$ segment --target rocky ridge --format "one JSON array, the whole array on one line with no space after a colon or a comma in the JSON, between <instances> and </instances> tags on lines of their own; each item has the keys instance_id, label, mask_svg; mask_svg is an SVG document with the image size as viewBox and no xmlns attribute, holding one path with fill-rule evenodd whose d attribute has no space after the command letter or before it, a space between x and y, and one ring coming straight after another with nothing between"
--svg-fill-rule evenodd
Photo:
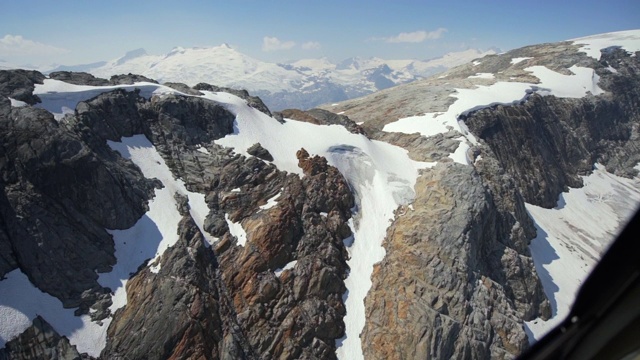
<instances>
[{"instance_id":1,"label":"rocky ridge","mask_svg":"<svg viewBox=\"0 0 640 360\"><path fill-rule=\"evenodd\" d=\"M3 159L3 176L2 232L3 274L19 267L36 286L59 298L68 307L79 307L76 313L90 313L94 319L111 319L105 348L101 357L108 358L262 358L335 358L335 340L344 333L342 297L347 256L342 239L352 234L347 224L354 199L340 173L322 158L309 156L303 149L298 155L305 177L285 173L255 157L245 158L212 142L233 131L234 116L218 104L195 97L167 95L145 99L138 92L118 89L77 104L75 112L58 122L47 111L31 107L12 107L5 97L2 101ZM180 240L160 258L158 274L143 266L127 283L128 305L111 314L109 290L98 285L96 272L108 271L115 261L113 241L105 229L129 228L144 213L155 189L164 185L143 177L138 167L107 146L107 142L138 134L144 134L160 152L176 177L183 179L188 190L204 193L210 211L204 229L220 240L210 248L188 213L189 202L177 194L179 208L184 217L179 226ZM54 350L36 350L28 355L15 346L4 349L9 358L36 358ZM248 237L243 245L230 232L225 213L234 223L242 223ZM276 195L279 203L268 209L259 208ZM77 252L77 256L50 256L59 247L64 253ZM292 262L296 265L276 276L274 271ZM77 353L66 351L60 358L76 358ZM208 144L206 152L197 151L196 144ZM1 76L23 76L20 72L3 72ZM52 237L48 223L58 226ZM173 332L166 332L168 320ZM176 306L161 306L168 301ZM144 336L136 336L145 328Z\"/></svg>"},{"instance_id":2,"label":"rocky ridge","mask_svg":"<svg viewBox=\"0 0 640 360\"><path fill-rule=\"evenodd\" d=\"M581 45L565 42L532 46L497 55L491 55L433 78L382 91L362 98L321 107L347 116L360 124L370 137L403 146L414 160L439 162L436 166L423 172L416 185L416 198L411 208L401 208L385 239L386 258L376 267L371 290L366 299L367 323L361 337L366 359L413 358L513 358L528 346L524 329L518 319L546 318L552 313L537 278L528 245L537 233L524 207L524 202L550 207L556 206L558 195L570 187L582 187L581 176L589 174L595 162L606 164L608 170L622 176L633 176L638 172L632 168L638 163L638 57L618 47L603 50L599 61L579 51ZM489 106L460 117L479 141L466 152L471 164L464 167L454 163L447 156L457 148L463 134L453 129L433 136L384 132L384 126L401 118L429 113L444 113L456 100L456 89L491 85L501 81L539 82L526 67L543 66L562 74L571 74L571 66L594 68L604 94L574 99L538 95L535 90L514 104Z\"/></svg>"}]
</instances>

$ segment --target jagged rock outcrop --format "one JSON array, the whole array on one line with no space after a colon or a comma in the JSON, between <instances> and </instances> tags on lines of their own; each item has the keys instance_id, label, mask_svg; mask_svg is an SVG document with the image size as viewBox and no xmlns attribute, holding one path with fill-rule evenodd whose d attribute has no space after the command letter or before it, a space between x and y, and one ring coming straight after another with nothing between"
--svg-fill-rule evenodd
<instances>
[{"instance_id":1,"label":"jagged rock outcrop","mask_svg":"<svg viewBox=\"0 0 640 360\"><path fill-rule=\"evenodd\" d=\"M327 110L316 108L304 111L296 109L286 109L277 113L277 116L311 123L319 125L340 125L345 127L346 129L355 134L365 134L364 130L358 125L346 116L336 114Z\"/></svg>"},{"instance_id":2,"label":"jagged rock outcrop","mask_svg":"<svg viewBox=\"0 0 640 360\"><path fill-rule=\"evenodd\" d=\"M302 150L299 157L306 176L302 180L297 176L284 173L256 158L245 158L213 144L207 148L214 156L183 148L179 158L174 159L174 166L190 189L205 189L210 212L205 225L206 230L220 239L215 248L224 285L221 290L232 303L233 310L237 313L238 325L248 342L250 351L245 352L265 359L276 358L335 358L335 341L344 333L342 294L345 290L343 280L346 276L346 251L341 240L351 235L346 223L353 205L353 198L345 181L336 169L328 166L325 159L317 157L311 158ZM225 213L232 222L241 223L246 232L246 243L242 244L230 233ZM278 205L270 208L259 209L275 196ZM288 264L296 265L276 276L274 272ZM159 149L165 146L158 144Z\"/></svg>"},{"instance_id":3,"label":"jagged rock outcrop","mask_svg":"<svg viewBox=\"0 0 640 360\"><path fill-rule=\"evenodd\" d=\"M158 83L157 81L141 75L134 74L128 73L130 74L113 75L108 81L113 85L128 85L133 84L137 82L143 82Z\"/></svg>"},{"instance_id":4,"label":"jagged rock outcrop","mask_svg":"<svg viewBox=\"0 0 640 360\"><path fill-rule=\"evenodd\" d=\"M36 71L22 70L0 70L0 96L12 98L32 105L40 102L40 99L32 93L35 88L35 84L42 84L45 77L44 75Z\"/></svg>"},{"instance_id":5,"label":"jagged rock outcrop","mask_svg":"<svg viewBox=\"0 0 640 360\"><path fill-rule=\"evenodd\" d=\"M403 213L389 229L384 245L387 252L385 259L374 267L373 285L366 299L367 322L361 338L366 359L401 359L414 358L463 359L513 358L527 348L528 341L520 320L550 315L547 301L536 278L532 276L533 266L531 258L521 253L526 251L526 242L533 229L531 224L514 225L513 231L522 233L511 240L520 244L504 243L505 237L500 223L505 214L500 212L478 174L473 168L450 162L438 164L420 177L416 185L416 199L411 208L401 209Z\"/></svg>"},{"instance_id":6,"label":"jagged rock outcrop","mask_svg":"<svg viewBox=\"0 0 640 360\"><path fill-rule=\"evenodd\" d=\"M82 312L99 299L106 299L108 291L97 283L98 272L109 271L115 262L113 241L105 229L122 229L131 227L148 208L146 203L152 195L155 183L144 178L137 167L113 153L105 143L88 145L79 135L55 120L48 111L31 107L6 108L6 99L2 99L4 115L0 119L0 136L3 146L0 150L0 169L1 179L0 210L2 230L0 234L1 247L7 251L3 253L0 268L2 275L19 267L39 289L59 298L66 307L80 307Z\"/></svg>"},{"instance_id":7,"label":"jagged rock outcrop","mask_svg":"<svg viewBox=\"0 0 640 360\"><path fill-rule=\"evenodd\" d=\"M44 359L73 360L92 359L85 354L79 354L75 347L70 344L67 338L60 336L42 317L38 316L33 321L32 326L16 338L6 343L5 348L0 349L0 360L37 360Z\"/></svg>"},{"instance_id":8,"label":"jagged rock outcrop","mask_svg":"<svg viewBox=\"0 0 640 360\"><path fill-rule=\"evenodd\" d=\"M187 85L183 83L171 82L166 82L162 84L166 86L167 86L186 94L193 95L202 95L202 93L197 90L195 90Z\"/></svg>"},{"instance_id":9,"label":"jagged rock outcrop","mask_svg":"<svg viewBox=\"0 0 640 360\"><path fill-rule=\"evenodd\" d=\"M128 304L117 312L109 328L107 345L100 357L106 359L251 359L258 358L253 354L237 324L236 316L225 295L220 293L223 286L220 272L215 255L205 244L204 238L187 212L178 226L180 235L177 243L166 251L158 261L156 273L148 267L143 267L127 284Z\"/></svg>"},{"instance_id":10,"label":"jagged rock outcrop","mask_svg":"<svg viewBox=\"0 0 640 360\"><path fill-rule=\"evenodd\" d=\"M202 98L180 96L176 95L168 95L152 98L149 104L150 113L143 114L148 119L154 121L154 144L157 136L166 139L160 143L170 143L175 142L187 145L193 145L210 142L233 132L233 123L236 117L222 106ZM173 155L179 156L177 153Z\"/></svg>"},{"instance_id":11,"label":"jagged rock outcrop","mask_svg":"<svg viewBox=\"0 0 640 360\"><path fill-rule=\"evenodd\" d=\"M212 85L205 83L199 83L192 87L195 90L200 90L216 92L226 92L234 95L246 100L248 105L264 113L269 116L273 116L271 112L261 99L257 96L251 96L247 90L241 90L224 87L220 87Z\"/></svg>"},{"instance_id":12,"label":"jagged rock outcrop","mask_svg":"<svg viewBox=\"0 0 640 360\"><path fill-rule=\"evenodd\" d=\"M273 161L274 159L273 157L268 150L262 147L260 143L256 143L247 149L247 153L254 156L267 161Z\"/></svg>"},{"instance_id":13,"label":"jagged rock outcrop","mask_svg":"<svg viewBox=\"0 0 640 360\"><path fill-rule=\"evenodd\" d=\"M57 71L56 71L49 74L49 78L62 81L73 84L78 85L105 86L111 84L107 79L97 78L91 74L84 72Z\"/></svg>"}]
</instances>

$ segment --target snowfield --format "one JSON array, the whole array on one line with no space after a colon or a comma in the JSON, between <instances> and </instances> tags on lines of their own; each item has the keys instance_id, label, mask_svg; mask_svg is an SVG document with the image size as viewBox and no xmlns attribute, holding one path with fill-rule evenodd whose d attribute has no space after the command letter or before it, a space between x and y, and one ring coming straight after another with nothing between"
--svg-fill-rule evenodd
<instances>
[{"instance_id":1,"label":"snowfield","mask_svg":"<svg viewBox=\"0 0 640 360\"><path fill-rule=\"evenodd\" d=\"M599 60L601 56L600 50L613 46L619 46L628 52L633 53L640 51L640 31L636 30L631 30L627 31L623 31L601 34L568 40L577 45L583 45L579 50L584 52L589 56Z\"/></svg>"},{"instance_id":2,"label":"snowfield","mask_svg":"<svg viewBox=\"0 0 640 360\"><path fill-rule=\"evenodd\" d=\"M236 50L226 44L213 47L185 48L177 47L164 55L149 55L142 49L131 51L124 56L87 71L98 77L108 78L113 75L131 73L143 75L161 82L175 81L185 83L192 86L202 82L237 88L244 88L254 91L282 92L313 91L320 84L329 82L340 86L369 91L377 91L374 82L367 80L367 76L374 72L387 67L389 72L383 76L392 83L397 84L412 81L417 78L426 77L454 66L458 66L485 55L496 53L491 50L484 52L472 49L445 54L443 57L429 60L386 60L378 58L351 58L336 64L331 62L327 58L315 59L306 59L284 64L269 63L255 59Z\"/></svg>"},{"instance_id":3,"label":"snowfield","mask_svg":"<svg viewBox=\"0 0 640 360\"><path fill-rule=\"evenodd\" d=\"M584 187L577 189L572 189L560 195L558 205L553 209L547 209L526 203L527 210L534 220L537 230L537 237L532 241L530 246L537 270L547 296L551 303L553 316L548 322L538 319L525 323L531 341L540 338L568 315L570 308L581 285L610 243L634 214L640 202L640 178L629 179L616 176L607 172L604 167L597 165L595 170L591 175L583 177Z\"/></svg>"}]
</instances>

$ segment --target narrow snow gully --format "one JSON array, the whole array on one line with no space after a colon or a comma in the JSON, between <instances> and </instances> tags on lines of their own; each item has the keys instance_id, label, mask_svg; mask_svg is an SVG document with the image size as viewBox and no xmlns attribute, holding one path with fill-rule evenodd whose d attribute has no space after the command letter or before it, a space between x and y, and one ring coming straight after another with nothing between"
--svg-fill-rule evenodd
<instances>
[{"instance_id":1,"label":"narrow snow gully","mask_svg":"<svg viewBox=\"0 0 640 360\"><path fill-rule=\"evenodd\" d=\"M365 135L349 133L342 125L319 125L286 119L284 124L248 106L245 101L230 94L203 91L204 97L219 103L236 115L235 132L215 142L220 145L234 149L236 153L248 155L245 149L258 142L273 155L275 165L281 170L303 175L294 154L303 147L312 155L324 156L330 165L335 166L347 180L356 198L356 206L353 210L352 230L355 236L345 241L350 257L348 264L351 270L345 282L347 290L344 296L346 311L345 323L346 327L346 336L336 341L338 359L363 359L360 336L365 324L364 299L372 284L371 279L374 264L382 260L386 254L382 245L387 230L394 218L394 211L398 206L409 204L414 198L414 188L419 170L434 165L414 161L409 158L406 150L387 143L368 139Z\"/></svg>"},{"instance_id":2,"label":"narrow snow gully","mask_svg":"<svg viewBox=\"0 0 640 360\"><path fill-rule=\"evenodd\" d=\"M365 326L365 313L364 300L372 284L371 277L374 265L383 260L386 252L382 244L388 227L394 219L394 211L399 205L408 204L415 196L412 183L376 167L374 160L359 148L347 145L329 147L327 158L346 178L354 193L356 200L352 222L353 242L349 239L345 241L350 257L348 261L350 272L345 282L347 291L343 297L347 311L345 318L346 335L337 341L337 354L339 359L364 359L359 335Z\"/></svg>"}]
</instances>

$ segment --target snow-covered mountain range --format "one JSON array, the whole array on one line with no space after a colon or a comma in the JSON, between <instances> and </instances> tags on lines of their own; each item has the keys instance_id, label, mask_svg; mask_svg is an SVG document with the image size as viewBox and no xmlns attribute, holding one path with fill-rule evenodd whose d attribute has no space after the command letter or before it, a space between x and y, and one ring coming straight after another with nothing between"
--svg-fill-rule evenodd
<instances>
[{"instance_id":1,"label":"snow-covered mountain range","mask_svg":"<svg viewBox=\"0 0 640 360\"><path fill-rule=\"evenodd\" d=\"M135 76L115 78L112 82L72 73L44 75L33 71L0 71L0 186L0 347L0 357L47 354L63 359L90 358L232 358L401 359L514 358L565 314L579 284L640 200L638 165L640 161L640 29L527 47L474 60L435 76L318 109L273 113L246 93L202 85L195 87L137 81ZM290 65L297 69L334 67L323 60ZM356 60L335 67L355 71L365 66ZM147 56L140 52L127 55L121 64L139 61ZM177 49L172 56L193 55L197 50Z\"/></svg>"},{"instance_id":2,"label":"snow-covered mountain range","mask_svg":"<svg viewBox=\"0 0 640 360\"><path fill-rule=\"evenodd\" d=\"M306 109L322 104L340 101L368 94L376 91L430 76L488 54L494 54L495 50L481 51L472 49L447 54L440 58L427 60L385 60L378 58L351 58L338 63L332 63L326 58L301 60L290 63L280 64L261 61L250 57L232 48L227 43L216 47L200 48L187 48L177 47L165 55L149 55L142 49L133 50L121 57L107 62L84 65L58 67L49 71L83 71L108 79L113 75L133 73L143 75L161 82L178 82L193 86L200 82L240 89L246 89L259 96L273 110L292 108Z\"/></svg>"}]
</instances>

